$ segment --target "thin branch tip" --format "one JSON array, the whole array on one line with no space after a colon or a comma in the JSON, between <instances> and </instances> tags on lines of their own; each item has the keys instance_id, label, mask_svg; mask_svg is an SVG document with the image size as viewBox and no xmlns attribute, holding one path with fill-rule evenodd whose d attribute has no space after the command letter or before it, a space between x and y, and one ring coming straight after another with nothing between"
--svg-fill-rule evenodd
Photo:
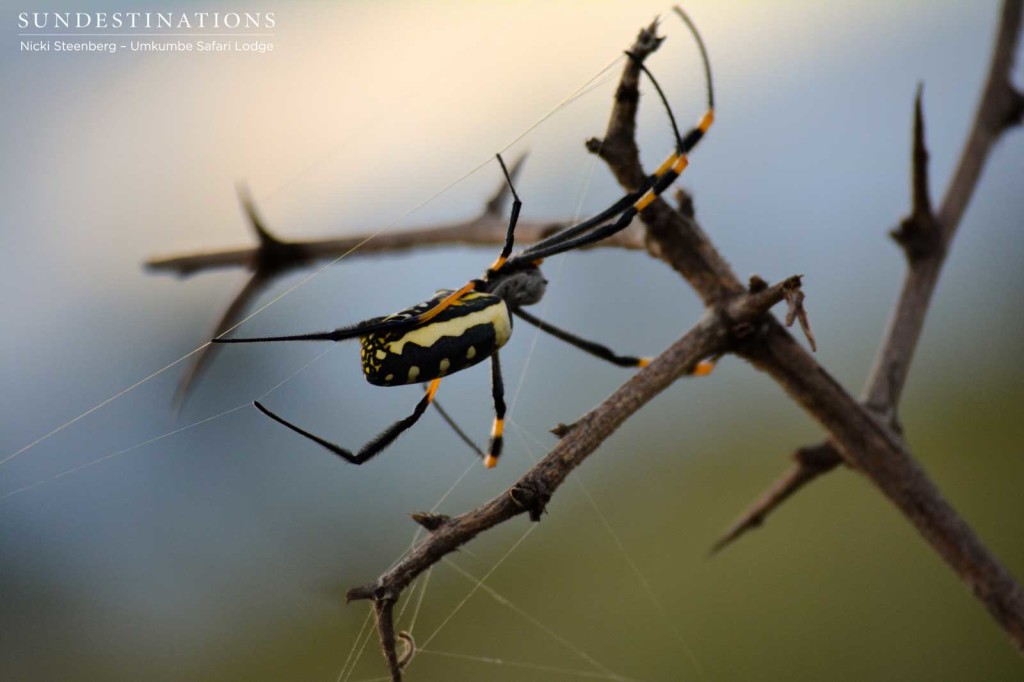
<instances>
[{"instance_id":1,"label":"thin branch tip","mask_svg":"<svg viewBox=\"0 0 1024 682\"><path fill-rule=\"evenodd\" d=\"M799 321L813 351L816 346L815 341L803 303L805 296L802 290L802 275L793 275L771 286L758 275L752 275L749 280L747 293L738 295L726 306L734 335L738 338L747 338L752 334L758 321L774 306L784 299L787 303L786 327L791 326L795 320Z\"/></svg>"},{"instance_id":2,"label":"thin branch tip","mask_svg":"<svg viewBox=\"0 0 1024 682\"><path fill-rule=\"evenodd\" d=\"M394 630L393 613L393 608L398 598L391 596L375 598L373 602L378 628L378 633L381 645L393 682L401 682L402 677L403 657L398 655L397 650L398 639ZM407 651L411 656L412 648Z\"/></svg>"},{"instance_id":3,"label":"thin branch tip","mask_svg":"<svg viewBox=\"0 0 1024 682\"><path fill-rule=\"evenodd\" d=\"M941 227L934 213L929 186L929 153L927 148L923 104L923 83L919 83L914 103L911 183L911 213L903 219L898 227L890 231L890 235L902 248L909 262L913 264L931 256L938 250L943 248Z\"/></svg>"},{"instance_id":4,"label":"thin branch tip","mask_svg":"<svg viewBox=\"0 0 1024 682\"><path fill-rule=\"evenodd\" d=\"M789 498L812 481L835 468L842 463L842 459L830 444L824 444L799 448L792 456L795 464L770 486L710 548L709 557L714 556L750 531L761 527L769 515L775 511Z\"/></svg>"},{"instance_id":5,"label":"thin branch tip","mask_svg":"<svg viewBox=\"0 0 1024 682\"><path fill-rule=\"evenodd\" d=\"M435 532L443 526L451 521L451 517L447 515L433 512L418 512L409 514L413 521L425 529L430 532Z\"/></svg>"},{"instance_id":6,"label":"thin branch tip","mask_svg":"<svg viewBox=\"0 0 1024 682\"><path fill-rule=\"evenodd\" d=\"M1019 126L1024 122L1024 94L1018 89L1008 84L1010 104L1008 108L1007 115L1003 125L1007 129Z\"/></svg>"},{"instance_id":7,"label":"thin branch tip","mask_svg":"<svg viewBox=\"0 0 1024 682\"><path fill-rule=\"evenodd\" d=\"M508 183L502 180L493 196L486 201L484 206L483 215L488 216L502 216L504 212L504 204L511 193L511 189ZM528 150L519 154L508 168L509 176L513 182L517 181L520 172L529 154Z\"/></svg>"},{"instance_id":8,"label":"thin branch tip","mask_svg":"<svg viewBox=\"0 0 1024 682\"><path fill-rule=\"evenodd\" d=\"M563 438L571 432L575 426L574 424L559 423L555 426L549 430L549 432L559 438Z\"/></svg>"},{"instance_id":9,"label":"thin branch tip","mask_svg":"<svg viewBox=\"0 0 1024 682\"><path fill-rule=\"evenodd\" d=\"M522 479L508 490L508 497L517 508L527 512L531 522L539 522L546 511L547 504L550 502L553 492L543 481L535 481L527 479Z\"/></svg>"},{"instance_id":10,"label":"thin branch tip","mask_svg":"<svg viewBox=\"0 0 1024 682\"><path fill-rule=\"evenodd\" d=\"M751 293L759 293L767 289L770 284L756 273L750 276L748 283L748 291Z\"/></svg>"}]
</instances>

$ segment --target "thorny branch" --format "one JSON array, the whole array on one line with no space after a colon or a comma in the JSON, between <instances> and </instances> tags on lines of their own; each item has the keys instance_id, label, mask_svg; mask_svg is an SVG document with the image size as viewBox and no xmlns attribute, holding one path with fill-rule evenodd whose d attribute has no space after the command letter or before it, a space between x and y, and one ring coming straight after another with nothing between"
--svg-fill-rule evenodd
<instances>
[{"instance_id":1,"label":"thorny branch","mask_svg":"<svg viewBox=\"0 0 1024 682\"><path fill-rule=\"evenodd\" d=\"M554 449L505 493L478 508L432 525L433 531L402 560L372 584L349 591L348 599L372 599L379 614L393 605L395 597L421 572L484 530L525 512L537 521L549 499L566 476L603 442L625 419L694 366L702 357L733 351L773 377L787 392L831 433L828 445L802 449L803 472L818 470L834 451L850 466L866 475L918 530L981 601L1019 649L1024 650L1024 592L950 506L912 458L890 415L879 416L871 399L886 384L891 406L902 386L938 270L933 264L925 295L914 294L913 323L902 322L899 305L884 348L906 348L902 353L883 352L881 361L869 388L867 405L859 403L820 367L766 311L784 298L790 302L789 322L796 318L806 322L797 276L770 288L759 277L744 287L695 221L692 211L676 211L659 198L642 212L649 250L683 275L708 306L704 318L671 347L573 425L560 431L561 439ZM633 137L638 69L632 61L625 68L605 138L587 145L602 156L624 187L632 190L643 175ZM921 263L942 262L954 228L971 193L951 189L936 221L930 218L926 188L922 117L918 116L915 150L915 208L920 228L943 235L925 257L907 255L912 265L907 286L918 291ZM1006 103L992 115L989 91L1009 70L998 71L1014 50L1020 18L1020 1L1007 0L993 73L979 112L980 132L973 134L964 158L975 170L953 185L975 184L985 157L970 148L983 144L986 151L1011 118ZM643 32L632 50L640 60L657 47L653 25ZM1004 87L997 101L1019 103L1020 97ZM785 486L771 497L781 500L793 491ZM401 669L391 665L392 679L401 680ZM393 650L385 652L389 661L396 660Z\"/></svg>"},{"instance_id":2,"label":"thorny branch","mask_svg":"<svg viewBox=\"0 0 1024 682\"><path fill-rule=\"evenodd\" d=\"M974 121L955 171L937 214L933 213L928 180L928 152L926 147L921 87L915 100L911 187L912 211L890 234L903 250L908 262L907 274L862 397L862 402L898 431L898 402L939 276L953 238L976 186L989 153L1002 134L1020 123L1024 110L1024 96L1013 88L1010 77L1021 28L1021 1L1011 0L1004 3L987 79ZM748 531L761 525L767 516L801 488L842 464L843 459L832 440L798 449L793 455L794 463L715 543L712 551L718 551Z\"/></svg>"}]
</instances>

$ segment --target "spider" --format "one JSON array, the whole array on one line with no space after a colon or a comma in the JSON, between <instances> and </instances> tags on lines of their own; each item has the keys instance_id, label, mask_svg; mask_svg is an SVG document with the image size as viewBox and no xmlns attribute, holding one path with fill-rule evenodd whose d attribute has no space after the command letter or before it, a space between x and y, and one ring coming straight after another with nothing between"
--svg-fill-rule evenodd
<instances>
[{"instance_id":1,"label":"spider","mask_svg":"<svg viewBox=\"0 0 1024 682\"><path fill-rule=\"evenodd\" d=\"M392 386L426 382L427 389L411 414L391 425L355 453L296 426L256 401L253 405L270 418L354 464L362 464L381 452L418 421L434 398L442 378L491 358L492 392L495 415L484 463L487 468L495 467L502 450L506 408L498 351L510 339L513 315L595 357L623 367L644 367L649 359L618 355L608 348L543 321L522 308L540 302L547 284L538 266L546 258L594 244L626 228L634 217L670 186L688 165L687 154L698 144L713 122L714 101L710 67L704 43L690 18L679 8L675 7L698 45L704 67L707 92L707 110L694 128L682 137L663 91L647 68L628 52L654 86L669 116L677 147L639 187L599 213L513 254L515 230L522 204L500 153L496 156L514 200L501 253L480 278L473 279L457 290L439 290L428 300L395 313L329 331L274 337L213 339L213 343L253 343L291 341L341 341L359 338L364 376L374 386ZM713 364L705 361L692 370L694 374L708 374Z\"/></svg>"}]
</instances>

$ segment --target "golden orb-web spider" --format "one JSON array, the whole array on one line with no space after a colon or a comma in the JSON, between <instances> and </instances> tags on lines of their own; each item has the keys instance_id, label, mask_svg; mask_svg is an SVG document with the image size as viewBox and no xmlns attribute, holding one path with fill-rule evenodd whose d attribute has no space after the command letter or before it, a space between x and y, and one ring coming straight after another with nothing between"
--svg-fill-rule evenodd
<instances>
[{"instance_id":1,"label":"golden orb-web spider","mask_svg":"<svg viewBox=\"0 0 1024 682\"><path fill-rule=\"evenodd\" d=\"M495 416L484 464L489 468L495 466L502 450L504 417L506 410L498 352L511 336L513 315L594 356L622 367L642 367L648 363L644 358L618 355L608 348L546 323L521 308L541 301L547 283L538 267L545 258L594 244L626 228L635 216L671 185L688 164L687 154L697 145L712 124L714 104L710 66L705 47L693 22L680 8L676 8L698 45L704 67L707 93L707 110L697 125L682 137L665 95L651 73L638 61L639 67L652 82L668 114L676 140L676 148L636 191L627 194L608 208L513 255L514 235L522 204L502 157L496 155L514 200L501 254L479 279L473 279L457 290L439 290L431 299L387 316L377 317L331 331L286 336L212 340L216 343L258 343L262 342L360 339L363 371L368 382L381 387L429 382L428 388L411 415L392 424L355 453L315 435L278 416L257 401L254 406L269 417L354 464L362 464L378 454L418 420L432 402L442 377L490 359ZM693 373L704 374L710 371L710 363L701 363Z\"/></svg>"}]
</instances>

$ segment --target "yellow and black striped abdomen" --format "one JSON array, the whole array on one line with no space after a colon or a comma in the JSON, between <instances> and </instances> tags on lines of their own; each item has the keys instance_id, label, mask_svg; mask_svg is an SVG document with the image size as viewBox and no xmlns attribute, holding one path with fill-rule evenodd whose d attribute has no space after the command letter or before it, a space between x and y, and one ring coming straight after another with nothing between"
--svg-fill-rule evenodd
<instances>
[{"instance_id":1,"label":"yellow and black striped abdomen","mask_svg":"<svg viewBox=\"0 0 1024 682\"><path fill-rule=\"evenodd\" d=\"M487 358L506 343L511 333L511 322L506 302L492 294L469 292L427 322L409 331L376 333L361 337L361 358L365 377L371 384L385 386L419 383L447 375L472 366ZM452 291L442 290L429 300L389 316L385 320L410 318L432 309Z\"/></svg>"}]
</instances>

